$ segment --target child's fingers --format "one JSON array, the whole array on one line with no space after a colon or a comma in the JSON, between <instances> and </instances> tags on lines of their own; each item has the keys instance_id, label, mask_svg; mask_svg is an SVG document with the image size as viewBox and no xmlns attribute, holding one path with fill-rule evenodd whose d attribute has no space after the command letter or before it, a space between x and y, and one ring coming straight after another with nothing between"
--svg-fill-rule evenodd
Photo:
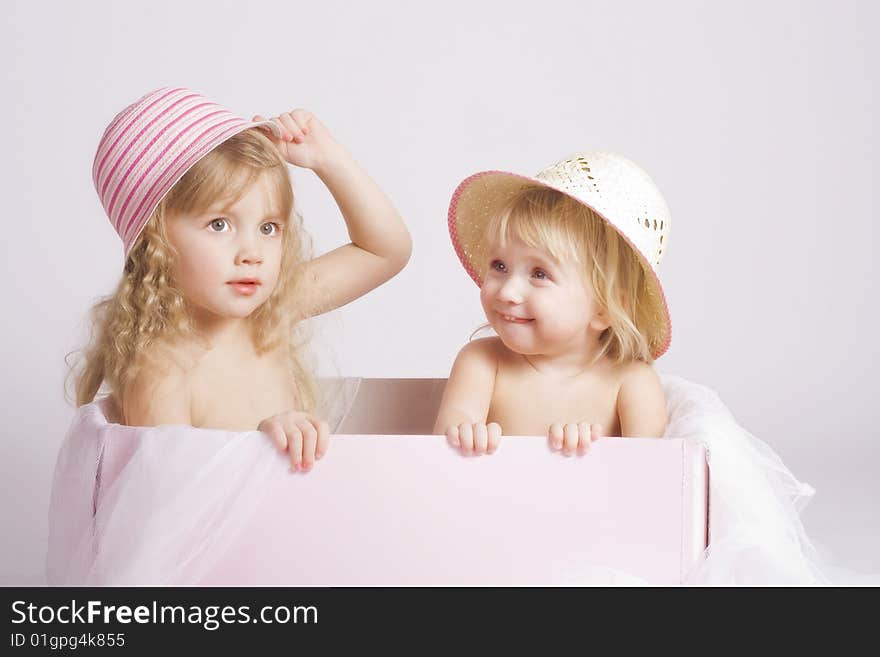
<instances>
[{"instance_id":1,"label":"child's fingers","mask_svg":"<svg viewBox=\"0 0 880 657\"><path fill-rule=\"evenodd\" d=\"M286 431L288 439L291 467L292 471L297 471L302 465L303 437L301 431L295 424L287 427Z\"/></svg>"},{"instance_id":2,"label":"child's fingers","mask_svg":"<svg viewBox=\"0 0 880 657\"><path fill-rule=\"evenodd\" d=\"M330 432L328 423L323 420L312 420L317 429L317 442L315 454L317 460L318 459L322 458L326 453L329 447Z\"/></svg>"},{"instance_id":3,"label":"child's fingers","mask_svg":"<svg viewBox=\"0 0 880 657\"><path fill-rule=\"evenodd\" d=\"M461 450L464 454L472 454L474 447L473 427L471 423L463 423L458 426L459 432L459 438Z\"/></svg>"},{"instance_id":4,"label":"child's fingers","mask_svg":"<svg viewBox=\"0 0 880 657\"><path fill-rule=\"evenodd\" d=\"M305 135L309 134L312 117L311 113L306 110L300 109L296 109L290 113L293 119L299 127L303 134Z\"/></svg>"},{"instance_id":5,"label":"child's fingers","mask_svg":"<svg viewBox=\"0 0 880 657\"><path fill-rule=\"evenodd\" d=\"M270 130L267 126L263 126L259 129L276 144L281 141L274 132ZM269 120L261 115L255 115L252 120L252 122L264 122ZM284 134L284 129L279 127L282 134L282 139ZM277 124L277 120L272 120Z\"/></svg>"},{"instance_id":6,"label":"child's fingers","mask_svg":"<svg viewBox=\"0 0 880 657\"><path fill-rule=\"evenodd\" d=\"M280 423L276 421L262 422L258 427L259 430L268 435L271 440L275 443L279 450L284 451L287 446L287 438Z\"/></svg>"},{"instance_id":7,"label":"child's fingers","mask_svg":"<svg viewBox=\"0 0 880 657\"><path fill-rule=\"evenodd\" d=\"M569 423L564 426L563 433L564 440L563 441L563 452L565 456L571 456L576 451L578 444L578 425L573 423Z\"/></svg>"},{"instance_id":8,"label":"child's fingers","mask_svg":"<svg viewBox=\"0 0 880 657\"><path fill-rule=\"evenodd\" d=\"M487 453L488 444L488 432L485 424L477 423L473 425L474 445L474 453L478 455Z\"/></svg>"},{"instance_id":9,"label":"child's fingers","mask_svg":"<svg viewBox=\"0 0 880 657\"><path fill-rule=\"evenodd\" d=\"M278 119L283 127L290 136L288 140L297 143L302 143L304 135L301 129L293 119L290 113L284 113L279 116Z\"/></svg>"},{"instance_id":10,"label":"child's fingers","mask_svg":"<svg viewBox=\"0 0 880 657\"><path fill-rule=\"evenodd\" d=\"M501 428L499 424L492 422L487 427L488 440L487 449L489 454L495 453L499 445L501 437Z\"/></svg>"},{"instance_id":11,"label":"child's fingers","mask_svg":"<svg viewBox=\"0 0 880 657\"><path fill-rule=\"evenodd\" d=\"M594 441L599 439L599 438L603 437L602 428L601 424L591 424L590 427L591 440Z\"/></svg>"},{"instance_id":12,"label":"child's fingers","mask_svg":"<svg viewBox=\"0 0 880 657\"><path fill-rule=\"evenodd\" d=\"M562 424L558 423L554 423L550 425L549 434L549 443L552 450L560 450L563 445L564 433Z\"/></svg>"},{"instance_id":13,"label":"child's fingers","mask_svg":"<svg viewBox=\"0 0 880 657\"><path fill-rule=\"evenodd\" d=\"M296 424L300 431L303 437L302 450L302 469L307 472L313 467L315 460L315 454L317 443L317 430L309 420L304 417L297 419Z\"/></svg>"},{"instance_id":14,"label":"child's fingers","mask_svg":"<svg viewBox=\"0 0 880 657\"><path fill-rule=\"evenodd\" d=\"M446 435L449 445L455 448L460 448L459 430L457 426L449 426L446 431Z\"/></svg>"},{"instance_id":15,"label":"child's fingers","mask_svg":"<svg viewBox=\"0 0 880 657\"><path fill-rule=\"evenodd\" d=\"M598 426L596 425L591 425L586 422L580 422L578 425L578 441L577 450L579 455L583 455L589 450L592 438L591 435L591 426Z\"/></svg>"}]
</instances>

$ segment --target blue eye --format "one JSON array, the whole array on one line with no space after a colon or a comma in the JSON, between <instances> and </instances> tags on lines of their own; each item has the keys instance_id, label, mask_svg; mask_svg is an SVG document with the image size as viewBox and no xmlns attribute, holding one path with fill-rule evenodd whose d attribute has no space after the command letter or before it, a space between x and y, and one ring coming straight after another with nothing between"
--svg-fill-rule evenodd
<instances>
[{"instance_id":1,"label":"blue eye","mask_svg":"<svg viewBox=\"0 0 880 657\"><path fill-rule=\"evenodd\" d=\"M280 231L280 226L276 223L272 222L268 222L261 225L260 230L263 235L270 236L274 235Z\"/></svg>"},{"instance_id":2,"label":"blue eye","mask_svg":"<svg viewBox=\"0 0 880 657\"><path fill-rule=\"evenodd\" d=\"M490 268L496 271L503 273L507 271L506 265L502 261L498 260L493 260L490 264Z\"/></svg>"},{"instance_id":3,"label":"blue eye","mask_svg":"<svg viewBox=\"0 0 880 657\"><path fill-rule=\"evenodd\" d=\"M211 221L209 225L214 232L224 232L227 227L228 229L228 221L224 218L218 218Z\"/></svg>"}]
</instances>

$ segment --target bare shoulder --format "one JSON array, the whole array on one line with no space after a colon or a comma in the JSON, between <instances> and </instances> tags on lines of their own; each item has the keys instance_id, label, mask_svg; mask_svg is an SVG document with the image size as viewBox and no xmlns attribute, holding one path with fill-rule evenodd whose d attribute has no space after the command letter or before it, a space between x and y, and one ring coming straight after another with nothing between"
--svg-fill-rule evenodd
<instances>
[{"instance_id":1,"label":"bare shoulder","mask_svg":"<svg viewBox=\"0 0 880 657\"><path fill-rule=\"evenodd\" d=\"M497 364L503 357L506 349L500 339L496 337L488 337L470 341L460 350L456 361L460 361L477 366L491 367L493 369L497 368Z\"/></svg>"},{"instance_id":2,"label":"bare shoulder","mask_svg":"<svg viewBox=\"0 0 880 657\"><path fill-rule=\"evenodd\" d=\"M122 398L122 411L124 423L130 426L155 426L163 424L192 424L191 415L192 382L194 367L196 362L191 353L178 347L168 347L141 359L135 375L125 388Z\"/></svg>"},{"instance_id":3,"label":"bare shoulder","mask_svg":"<svg viewBox=\"0 0 880 657\"><path fill-rule=\"evenodd\" d=\"M621 423L621 432L623 436L660 437L664 434L667 422L666 404L665 397L659 377L653 367L645 362L635 361L622 366L620 384L618 395L618 413Z\"/></svg>"},{"instance_id":4,"label":"bare shoulder","mask_svg":"<svg viewBox=\"0 0 880 657\"><path fill-rule=\"evenodd\" d=\"M662 395L662 388L659 377L656 372L653 366L642 361L633 361L620 366L619 374L620 378L621 390L650 391L659 391Z\"/></svg>"}]
</instances>

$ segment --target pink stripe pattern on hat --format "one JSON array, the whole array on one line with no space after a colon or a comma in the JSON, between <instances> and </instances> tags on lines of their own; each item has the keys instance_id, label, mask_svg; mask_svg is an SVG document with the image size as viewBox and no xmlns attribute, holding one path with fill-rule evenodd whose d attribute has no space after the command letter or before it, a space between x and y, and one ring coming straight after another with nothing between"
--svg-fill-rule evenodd
<instances>
[{"instance_id":1,"label":"pink stripe pattern on hat","mask_svg":"<svg viewBox=\"0 0 880 657\"><path fill-rule=\"evenodd\" d=\"M92 171L95 188L111 223L123 241L126 257L131 250L161 200L191 167L214 148L239 132L252 127L267 126L277 129L268 122L252 123L196 92L184 88L164 87L147 94L117 114L106 129L96 151Z\"/></svg>"}]
</instances>

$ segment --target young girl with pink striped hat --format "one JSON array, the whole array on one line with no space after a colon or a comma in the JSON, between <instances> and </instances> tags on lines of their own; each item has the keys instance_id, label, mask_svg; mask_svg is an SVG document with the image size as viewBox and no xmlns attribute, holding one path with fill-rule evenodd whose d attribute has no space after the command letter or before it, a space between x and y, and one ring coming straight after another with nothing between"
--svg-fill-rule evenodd
<instances>
[{"instance_id":1,"label":"young girl with pink striped hat","mask_svg":"<svg viewBox=\"0 0 880 657\"><path fill-rule=\"evenodd\" d=\"M93 180L105 211L124 244L125 267L116 291L93 308L93 337L75 374L77 406L91 402L102 388L112 396L120 423L135 426L178 424L209 428L264 431L289 453L292 469L308 471L328 448L328 424L316 414L318 388L303 359L304 344L298 326L302 320L349 303L391 278L404 267L411 253L410 235L392 203L315 116L303 109L249 122L195 92L181 88L161 88L146 95L120 112L105 130L94 159ZM313 170L332 193L348 227L351 243L310 260L300 217L296 214L287 163Z\"/></svg>"}]
</instances>

